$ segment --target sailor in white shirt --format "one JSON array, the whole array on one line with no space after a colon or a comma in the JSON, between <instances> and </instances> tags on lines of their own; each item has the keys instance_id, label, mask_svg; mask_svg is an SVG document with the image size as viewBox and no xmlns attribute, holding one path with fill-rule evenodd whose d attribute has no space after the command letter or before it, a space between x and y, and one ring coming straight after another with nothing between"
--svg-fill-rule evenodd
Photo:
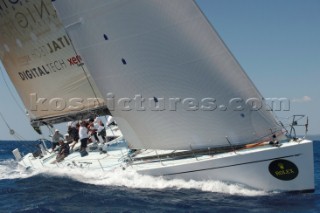
<instances>
[{"instance_id":1,"label":"sailor in white shirt","mask_svg":"<svg viewBox=\"0 0 320 213\"><path fill-rule=\"evenodd\" d=\"M89 136L88 134L87 123L86 121L82 121L80 125L79 132L79 138L81 143L81 147L80 150L81 156L84 156L88 154L86 151L86 149L88 141Z\"/></svg>"}]
</instances>

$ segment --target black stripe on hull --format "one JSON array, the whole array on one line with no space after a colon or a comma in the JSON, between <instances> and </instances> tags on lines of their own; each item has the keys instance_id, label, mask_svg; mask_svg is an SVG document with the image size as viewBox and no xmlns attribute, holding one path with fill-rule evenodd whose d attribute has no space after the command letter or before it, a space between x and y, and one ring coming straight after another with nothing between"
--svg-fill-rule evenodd
<instances>
[{"instance_id":1,"label":"black stripe on hull","mask_svg":"<svg viewBox=\"0 0 320 213\"><path fill-rule=\"evenodd\" d=\"M302 154L294 154L296 155L282 156L284 157L273 158L262 160L249 162L236 164L224 166L218 167L207 168L203 169L193 170L181 172L175 173L165 174L162 176L169 176L182 174L191 173L202 171L214 170L219 169L232 167L244 165L258 163L269 161L277 160L287 158L293 157L297 157L301 155Z\"/></svg>"}]
</instances>

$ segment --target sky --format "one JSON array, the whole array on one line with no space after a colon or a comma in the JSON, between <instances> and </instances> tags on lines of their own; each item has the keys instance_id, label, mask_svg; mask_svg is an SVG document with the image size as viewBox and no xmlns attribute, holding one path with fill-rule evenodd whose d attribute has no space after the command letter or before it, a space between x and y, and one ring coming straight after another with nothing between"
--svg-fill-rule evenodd
<instances>
[{"instance_id":1,"label":"sky","mask_svg":"<svg viewBox=\"0 0 320 213\"><path fill-rule=\"evenodd\" d=\"M284 122L288 122L290 117L295 114L305 114L309 116L309 134L320 134L320 11L320 0L314 0L232 0L197 0L198 4L221 37L248 75L265 98L286 98L290 100L290 110L277 113L278 118ZM7 76L3 72L0 76L0 112L8 124L21 138L29 140L38 139L42 137L34 132L29 123L29 119L25 115L20 99ZM0 116L0 140L14 140L2 118ZM66 129L65 123L57 126L62 131ZM45 138L50 134L43 129ZM0 63L0 70L5 70ZM12 97L9 91L13 93Z\"/></svg>"}]
</instances>

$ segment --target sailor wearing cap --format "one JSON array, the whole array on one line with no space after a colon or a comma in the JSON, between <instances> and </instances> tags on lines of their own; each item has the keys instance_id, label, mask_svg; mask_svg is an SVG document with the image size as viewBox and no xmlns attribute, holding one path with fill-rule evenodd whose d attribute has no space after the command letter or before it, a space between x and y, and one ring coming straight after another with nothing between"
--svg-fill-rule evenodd
<instances>
[{"instance_id":1,"label":"sailor wearing cap","mask_svg":"<svg viewBox=\"0 0 320 213\"><path fill-rule=\"evenodd\" d=\"M59 145L59 141L64 139L64 136L60 133L58 129L55 129L55 131L53 135L52 136L52 151L54 151L56 147L57 146Z\"/></svg>"}]
</instances>

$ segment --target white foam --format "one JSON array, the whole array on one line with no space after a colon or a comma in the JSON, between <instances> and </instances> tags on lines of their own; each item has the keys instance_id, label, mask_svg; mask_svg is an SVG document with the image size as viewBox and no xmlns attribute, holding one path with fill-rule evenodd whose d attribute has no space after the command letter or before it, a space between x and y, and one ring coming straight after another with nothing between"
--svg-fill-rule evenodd
<instances>
[{"instance_id":1,"label":"white foam","mask_svg":"<svg viewBox=\"0 0 320 213\"><path fill-rule=\"evenodd\" d=\"M47 174L55 176L61 176L70 178L80 182L96 185L105 186L123 186L129 188L156 189L194 189L209 192L223 193L232 195L255 196L262 196L267 194L266 192L258 190L249 189L239 185L235 184L229 184L218 181L187 181L178 179L172 180L166 180L161 177L153 177L149 176L141 175L135 172L131 172L119 170L111 172L93 172L88 170L70 169L58 169L53 170L51 169L47 171L43 171Z\"/></svg>"},{"instance_id":2,"label":"white foam","mask_svg":"<svg viewBox=\"0 0 320 213\"><path fill-rule=\"evenodd\" d=\"M37 172L25 172L20 169L19 168L18 164L15 160L11 159L12 160L1 161L0 164L0 180L7 179L15 179L28 178L37 174L39 173Z\"/></svg>"},{"instance_id":3,"label":"white foam","mask_svg":"<svg viewBox=\"0 0 320 213\"><path fill-rule=\"evenodd\" d=\"M42 169L41 171L25 173L21 173L17 167L17 164L13 161L9 161L4 164L0 165L0 173L1 171L0 179L5 179L28 178L32 176L41 174L46 176L65 177L84 183L102 186L117 186L130 188L153 189L192 189L208 192L222 193L231 195L252 196L260 196L267 195L267 193L263 191L250 189L244 187L236 184L229 184L218 181L188 181L176 179L174 180L166 180L161 177L152 177L139 174L135 172L118 170L111 172L93 171L82 169L58 168Z\"/></svg>"}]
</instances>

